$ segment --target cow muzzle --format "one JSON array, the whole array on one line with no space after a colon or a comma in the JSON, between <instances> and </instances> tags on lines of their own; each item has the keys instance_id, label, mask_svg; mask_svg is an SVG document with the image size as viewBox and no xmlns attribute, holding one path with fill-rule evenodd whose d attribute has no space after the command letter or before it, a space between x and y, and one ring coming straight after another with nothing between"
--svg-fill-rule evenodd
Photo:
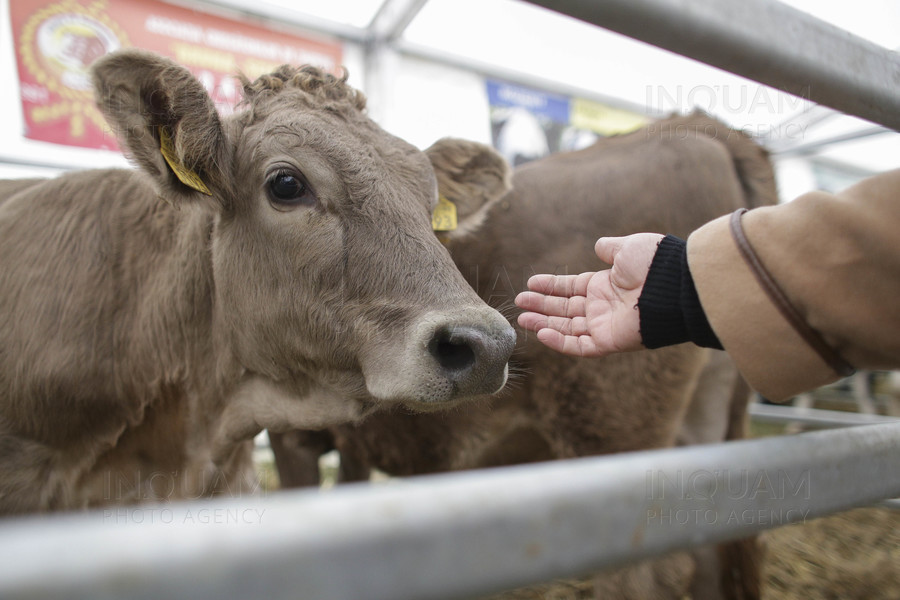
<instances>
[{"instance_id":1,"label":"cow muzzle","mask_svg":"<svg viewBox=\"0 0 900 600\"><path fill-rule=\"evenodd\" d=\"M515 342L515 335L497 332L489 333L480 328L464 325L449 325L436 328L427 345L428 352L437 364L437 370L456 390L459 394L479 394L496 392L504 385L508 374L508 360Z\"/></svg>"},{"instance_id":2,"label":"cow muzzle","mask_svg":"<svg viewBox=\"0 0 900 600\"><path fill-rule=\"evenodd\" d=\"M404 338L382 346L379 352L367 352L363 359L363 370L368 390L378 400L401 402L416 410L443 408L448 404L478 396L493 394L502 389L508 377L508 361L517 341L515 331L501 315L492 309L486 308L454 314L429 314L412 326Z\"/></svg>"}]
</instances>

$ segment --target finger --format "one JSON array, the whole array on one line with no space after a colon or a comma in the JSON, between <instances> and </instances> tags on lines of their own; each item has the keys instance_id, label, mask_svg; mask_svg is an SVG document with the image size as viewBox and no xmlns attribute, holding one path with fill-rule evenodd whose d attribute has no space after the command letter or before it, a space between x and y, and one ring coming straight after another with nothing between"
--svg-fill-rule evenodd
<instances>
[{"instance_id":1,"label":"finger","mask_svg":"<svg viewBox=\"0 0 900 600\"><path fill-rule=\"evenodd\" d=\"M520 292L513 301L517 307L523 310L528 311L538 312L542 305L544 296L536 292Z\"/></svg>"},{"instance_id":2,"label":"finger","mask_svg":"<svg viewBox=\"0 0 900 600\"><path fill-rule=\"evenodd\" d=\"M527 283L527 287L532 291L547 295L568 297L576 295L585 295L587 284L593 274L589 272L576 275L566 275L562 276L543 274L532 276Z\"/></svg>"},{"instance_id":3,"label":"finger","mask_svg":"<svg viewBox=\"0 0 900 600\"><path fill-rule=\"evenodd\" d=\"M564 352L565 344L565 336L556 330L545 328L537 331L537 339L546 346L558 352Z\"/></svg>"},{"instance_id":4,"label":"finger","mask_svg":"<svg viewBox=\"0 0 900 600\"><path fill-rule=\"evenodd\" d=\"M540 313L549 316L566 317L585 316L585 296L566 297L550 296L534 292L521 292L515 299L516 305L523 310Z\"/></svg>"},{"instance_id":5,"label":"finger","mask_svg":"<svg viewBox=\"0 0 900 600\"><path fill-rule=\"evenodd\" d=\"M595 252L599 259L612 266L616 255L621 249L627 237L600 237L595 244Z\"/></svg>"},{"instance_id":6,"label":"finger","mask_svg":"<svg viewBox=\"0 0 900 600\"><path fill-rule=\"evenodd\" d=\"M590 357L597 357L603 354L593 341L589 336L578 336L564 335L555 330L547 328L541 330L536 334L539 341L548 347L561 353L573 356Z\"/></svg>"},{"instance_id":7,"label":"finger","mask_svg":"<svg viewBox=\"0 0 900 600\"><path fill-rule=\"evenodd\" d=\"M589 333L587 326L587 319L582 316L571 318L551 316L546 318L545 327L557 331L566 336L573 336L588 335Z\"/></svg>"},{"instance_id":8,"label":"finger","mask_svg":"<svg viewBox=\"0 0 900 600\"><path fill-rule=\"evenodd\" d=\"M524 312L519 315L517 319L518 324L525 329L536 332L543 328L547 327L548 318L544 315L533 312Z\"/></svg>"},{"instance_id":9,"label":"finger","mask_svg":"<svg viewBox=\"0 0 900 600\"><path fill-rule=\"evenodd\" d=\"M520 326L529 331L538 332L543 329L549 329L557 331L563 335L570 336L588 335L587 320L583 317L578 317L571 319L560 317L548 317L542 314L531 312L527 312L519 315L517 321Z\"/></svg>"}]
</instances>

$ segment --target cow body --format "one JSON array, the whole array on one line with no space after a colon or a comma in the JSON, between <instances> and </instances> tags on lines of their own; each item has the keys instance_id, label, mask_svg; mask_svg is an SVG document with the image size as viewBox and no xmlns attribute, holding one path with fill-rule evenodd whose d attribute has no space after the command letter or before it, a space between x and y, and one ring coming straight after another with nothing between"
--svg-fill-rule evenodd
<instances>
[{"instance_id":1,"label":"cow body","mask_svg":"<svg viewBox=\"0 0 900 600\"><path fill-rule=\"evenodd\" d=\"M378 403L399 403L425 410L501 389L515 334L505 319L474 294L430 229L430 213L436 200L435 172L424 154L380 129L364 115L364 98L339 79L313 68L285 68L244 85L246 109L220 120L203 88L186 70L165 59L140 51L126 51L100 59L93 71L98 104L141 170L85 171L45 181L4 182L0 192L0 514L239 492L249 461L249 441L260 429L319 428L358 419Z\"/></svg>"},{"instance_id":2,"label":"cow body","mask_svg":"<svg viewBox=\"0 0 900 600\"><path fill-rule=\"evenodd\" d=\"M725 355L688 344L589 360L561 355L540 344L532 334L519 330L511 383L500 397L441 413L413 415L400 410L375 413L360 424L312 434L305 432L272 437L280 473L286 485L310 483L316 470L308 448L326 449L330 443L341 452L341 475L348 480L367 478L372 467L394 475L409 475L672 446L677 443L713 442L742 435L743 413L748 391ZM629 135L605 139L582 151L550 156L515 169L512 192L498 200L470 207L454 181L440 180L442 193L459 202L470 223L444 239L465 278L489 304L507 312L531 275L538 273L576 274L601 267L592 251L596 238L648 231L685 236L705 222L741 207L773 203L776 199L772 169L763 151L745 136L702 114L663 120ZM652 565L660 584L647 583L654 592L638 584L629 595L629 579L646 579L647 564L598 581L599 597L682 597L694 567L682 555ZM714 582L708 595L714 598L720 586Z\"/></svg>"}]
</instances>

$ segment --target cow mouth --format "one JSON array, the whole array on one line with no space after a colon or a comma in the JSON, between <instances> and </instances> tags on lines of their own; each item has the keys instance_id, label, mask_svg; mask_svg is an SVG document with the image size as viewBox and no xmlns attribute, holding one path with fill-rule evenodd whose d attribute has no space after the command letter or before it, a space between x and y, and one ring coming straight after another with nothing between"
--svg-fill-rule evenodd
<instances>
[{"instance_id":1,"label":"cow mouth","mask_svg":"<svg viewBox=\"0 0 900 600\"><path fill-rule=\"evenodd\" d=\"M457 384L451 381L427 383L423 386L423 394L418 397L401 401L400 404L412 412L421 413L428 413L444 411L466 403L487 399L500 392L505 386L508 379L508 370L508 364L503 370L501 376L494 376L493 386L490 381L480 381L476 387L481 391L474 392L461 390Z\"/></svg>"}]
</instances>

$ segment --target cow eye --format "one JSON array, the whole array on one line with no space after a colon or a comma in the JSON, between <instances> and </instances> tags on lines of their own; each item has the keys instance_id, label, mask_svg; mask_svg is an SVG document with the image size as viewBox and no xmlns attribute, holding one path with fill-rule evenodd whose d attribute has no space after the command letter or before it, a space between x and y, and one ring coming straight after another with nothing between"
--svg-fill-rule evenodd
<instances>
[{"instance_id":1,"label":"cow eye","mask_svg":"<svg viewBox=\"0 0 900 600\"><path fill-rule=\"evenodd\" d=\"M299 206L310 206L315 204L316 199L309 185L303 177L284 171L279 171L270 178L267 185L269 199L277 207L287 208Z\"/></svg>"}]
</instances>

